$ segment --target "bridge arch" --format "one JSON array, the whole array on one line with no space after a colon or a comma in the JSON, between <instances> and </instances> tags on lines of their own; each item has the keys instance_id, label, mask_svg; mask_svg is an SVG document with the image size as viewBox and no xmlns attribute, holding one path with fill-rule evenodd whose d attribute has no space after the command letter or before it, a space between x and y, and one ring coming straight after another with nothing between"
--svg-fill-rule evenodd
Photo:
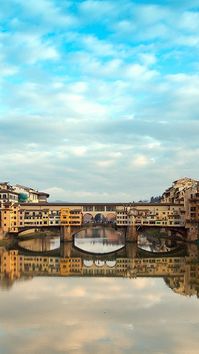
<instances>
[{"instance_id":1,"label":"bridge arch","mask_svg":"<svg viewBox=\"0 0 199 354\"><path fill-rule=\"evenodd\" d=\"M91 223L93 222L93 218L92 214L88 213L85 213L83 216L83 222L84 224Z\"/></svg>"},{"instance_id":2,"label":"bridge arch","mask_svg":"<svg viewBox=\"0 0 199 354\"><path fill-rule=\"evenodd\" d=\"M83 261L84 266L89 267L91 267L93 264L93 260L89 260L85 259Z\"/></svg>"},{"instance_id":3,"label":"bridge arch","mask_svg":"<svg viewBox=\"0 0 199 354\"><path fill-rule=\"evenodd\" d=\"M108 213L106 216L106 221L109 223L114 223L116 220L116 214L114 213Z\"/></svg>"},{"instance_id":4,"label":"bridge arch","mask_svg":"<svg viewBox=\"0 0 199 354\"><path fill-rule=\"evenodd\" d=\"M101 260L97 259L99 260L95 260L95 264L97 267L101 267L105 265L105 261Z\"/></svg>"},{"instance_id":5,"label":"bridge arch","mask_svg":"<svg viewBox=\"0 0 199 354\"><path fill-rule=\"evenodd\" d=\"M94 218L94 221L97 223L104 223L106 220L105 216L103 216L105 215L101 213L97 213Z\"/></svg>"},{"instance_id":6,"label":"bridge arch","mask_svg":"<svg viewBox=\"0 0 199 354\"><path fill-rule=\"evenodd\" d=\"M112 261L107 260L106 263L106 265L110 268L111 268L115 267L116 263L116 260L112 260Z\"/></svg>"}]
</instances>

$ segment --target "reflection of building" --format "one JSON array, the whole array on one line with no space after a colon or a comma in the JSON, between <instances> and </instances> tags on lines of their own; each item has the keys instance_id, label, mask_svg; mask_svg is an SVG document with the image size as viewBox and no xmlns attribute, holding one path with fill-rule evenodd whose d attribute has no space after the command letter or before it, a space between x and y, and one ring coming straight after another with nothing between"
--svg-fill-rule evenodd
<instances>
[{"instance_id":1,"label":"reflection of building","mask_svg":"<svg viewBox=\"0 0 199 354\"><path fill-rule=\"evenodd\" d=\"M60 259L60 275L70 275L81 274L82 270L82 259L79 257L67 257L69 258L64 258Z\"/></svg>"},{"instance_id":2,"label":"reflection of building","mask_svg":"<svg viewBox=\"0 0 199 354\"><path fill-rule=\"evenodd\" d=\"M8 285L8 280L13 281L22 277L30 278L33 276L91 276L114 277L126 277L130 278L143 277L163 277L167 285L176 293L184 295L199 295L199 264L198 255L182 257L173 256L143 257L116 257L113 259L101 260L96 257L92 260L87 261L81 256L69 257L38 256L20 254L17 250L6 251L5 249L1 249L0 256L0 286Z\"/></svg>"},{"instance_id":3,"label":"reflection of building","mask_svg":"<svg viewBox=\"0 0 199 354\"><path fill-rule=\"evenodd\" d=\"M166 284L175 292L181 295L190 296L197 295L195 296L199 297L199 265L197 264L191 263L185 265L183 272L180 276L172 278L170 278L166 277L165 280Z\"/></svg>"},{"instance_id":4,"label":"reflection of building","mask_svg":"<svg viewBox=\"0 0 199 354\"><path fill-rule=\"evenodd\" d=\"M40 256L36 257L32 256L23 256L24 264L24 274L43 275L48 275L59 274L60 272L60 258L58 257L52 257Z\"/></svg>"},{"instance_id":5,"label":"reflection of building","mask_svg":"<svg viewBox=\"0 0 199 354\"><path fill-rule=\"evenodd\" d=\"M1 258L1 277L6 276L4 277L8 277L11 279L16 279L20 277L24 269L24 257L20 255L19 255L18 251L14 250L10 251L6 251L2 253Z\"/></svg>"}]
</instances>

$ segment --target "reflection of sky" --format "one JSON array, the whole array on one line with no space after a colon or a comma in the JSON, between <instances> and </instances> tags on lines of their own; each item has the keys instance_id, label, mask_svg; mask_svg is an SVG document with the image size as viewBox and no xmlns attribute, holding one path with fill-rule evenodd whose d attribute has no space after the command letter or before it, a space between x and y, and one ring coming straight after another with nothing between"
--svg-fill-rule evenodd
<instances>
[{"instance_id":1,"label":"reflection of sky","mask_svg":"<svg viewBox=\"0 0 199 354\"><path fill-rule=\"evenodd\" d=\"M0 343L1 353L13 353L17 354L26 353L40 353L44 354L69 353L88 354L99 353L173 354L198 354L198 300L194 298L188 298L174 294L166 285L162 279L156 279L142 278L138 279L92 278L37 278L30 281L17 281L9 292L4 291L0 292L0 302L4 305L0 307Z\"/></svg>"},{"instance_id":2,"label":"reflection of sky","mask_svg":"<svg viewBox=\"0 0 199 354\"><path fill-rule=\"evenodd\" d=\"M115 251L123 247L124 245L124 243L118 241L116 244L112 243L106 239L99 238L91 239L75 239L75 246L85 251L93 253L106 253Z\"/></svg>"},{"instance_id":3,"label":"reflection of sky","mask_svg":"<svg viewBox=\"0 0 199 354\"><path fill-rule=\"evenodd\" d=\"M117 231L114 230L110 228L94 227L96 228L88 228L87 230L83 230L76 234L74 241L75 246L85 251L93 253L104 253L113 252L118 250L123 247L125 243L124 238L124 236Z\"/></svg>"},{"instance_id":4,"label":"reflection of sky","mask_svg":"<svg viewBox=\"0 0 199 354\"><path fill-rule=\"evenodd\" d=\"M59 247L60 247L60 237L46 237L44 238L32 239L28 240L24 240L19 242L19 245L23 248L34 251L47 251L55 249Z\"/></svg>"}]
</instances>

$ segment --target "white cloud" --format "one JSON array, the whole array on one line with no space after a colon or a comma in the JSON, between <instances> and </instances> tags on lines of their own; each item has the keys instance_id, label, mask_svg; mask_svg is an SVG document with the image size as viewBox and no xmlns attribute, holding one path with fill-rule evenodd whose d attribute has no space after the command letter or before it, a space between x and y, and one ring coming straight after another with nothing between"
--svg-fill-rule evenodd
<instances>
[{"instance_id":1,"label":"white cloud","mask_svg":"<svg viewBox=\"0 0 199 354\"><path fill-rule=\"evenodd\" d=\"M132 166L134 166L138 168L140 168L145 167L154 163L154 159L152 158L147 157L149 156L144 155L140 155L142 154L138 155L134 157L132 162Z\"/></svg>"},{"instance_id":2,"label":"white cloud","mask_svg":"<svg viewBox=\"0 0 199 354\"><path fill-rule=\"evenodd\" d=\"M113 165L115 162L115 160L111 159L113 160L105 160L97 161L96 164L100 167L104 168L108 168L112 166L113 166Z\"/></svg>"},{"instance_id":3,"label":"white cloud","mask_svg":"<svg viewBox=\"0 0 199 354\"><path fill-rule=\"evenodd\" d=\"M25 0L15 0L16 3L21 5L22 9L32 16L38 16L42 18L43 20L52 25L65 26L70 26L76 24L76 20L74 16L70 15L67 13L64 14L61 7L60 6L56 6L53 1L45 0L38 0L40 1L36 2L33 0L29 0L28 2ZM65 3L65 9L66 7L67 3L66 5Z\"/></svg>"},{"instance_id":4,"label":"white cloud","mask_svg":"<svg viewBox=\"0 0 199 354\"><path fill-rule=\"evenodd\" d=\"M23 34L19 33L21 34L17 34L13 37L16 48L21 49L24 55L24 59L30 64L34 64L38 61L47 60L56 60L59 58L59 54L57 50L52 44L48 43L48 41L44 41L40 36L33 34L27 34L23 33Z\"/></svg>"},{"instance_id":5,"label":"white cloud","mask_svg":"<svg viewBox=\"0 0 199 354\"><path fill-rule=\"evenodd\" d=\"M83 146L75 146L77 147L73 147L71 150L72 153L76 156L83 156L85 155L87 151L87 147Z\"/></svg>"},{"instance_id":6,"label":"white cloud","mask_svg":"<svg viewBox=\"0 0 199 354\"><path fill-rule=\"evenodd\" d=\"M25 184L52 189L53 198L71 200L81 198L85 200L131 200L147 198L152 194L160 194L179 175L198 175L198 166L194 162L194 150L197 156L198 140L199 93L198 62L198 10L187 3L157 5L150 3L143 5L128 0L108 1L84 1L74 5L70 1L64 2L53 0L30 1L20 0L9 0L1 6L4 20L2 25L0 66L2 87L1 92L1 122L0 137L2 178ZM132 190L132 184L137 181L136 188ZM157 182L149 186L148 180ZM159 165L163 166L160 172Z\"/></svg>"},{"instance_id":7,"label":"white cloud","mask_svg":"<svg viewBox=\"0 0 199 354\"><path fill-rule=\"evenodd\" d=\"M150 66L156 63L157 61L157 59L155 55L151 53L141 53L140 55L140 59L143 63L144 65L149 66Z\"/></svg>"}]
</instances>

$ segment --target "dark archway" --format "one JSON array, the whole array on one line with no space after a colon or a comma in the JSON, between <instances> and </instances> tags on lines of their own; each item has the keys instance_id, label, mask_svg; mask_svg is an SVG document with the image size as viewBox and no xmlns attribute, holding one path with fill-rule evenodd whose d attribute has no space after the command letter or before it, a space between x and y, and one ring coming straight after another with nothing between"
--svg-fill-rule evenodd
<instances>
[{"instance_id":1,"label":"dark archway","mask_svg":"<svg viewBox=\"0 0 199 354\"><path fill-rule=\"evenodd\" d=\"M95 215L94 219L95 223L102 223L106 222L106 219L104 215L100 213L99 213Z\"/></svg>"}]
</instances>

